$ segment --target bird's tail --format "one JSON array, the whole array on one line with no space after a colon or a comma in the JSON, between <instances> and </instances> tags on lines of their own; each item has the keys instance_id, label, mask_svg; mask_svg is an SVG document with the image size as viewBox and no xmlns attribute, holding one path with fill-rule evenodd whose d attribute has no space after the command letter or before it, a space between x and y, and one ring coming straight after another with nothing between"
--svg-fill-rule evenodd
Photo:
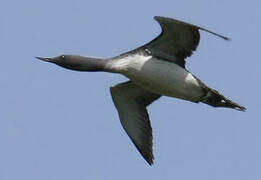
<instances>
[{"instance_id":1,"label":"bird's tail","mask_svg":"<svg viewBox=\"0 0 261 180\"><path fill-rule=\"evenodd\" d=\"M201 103L202 102L215 107L221 107L232 108L241 111L245 111L246 109L246 108L228 99L221 94L217 91L213 89L209 88L207 88L207 90L206 95L201 99Z\"/></svg>"}]
</instances>

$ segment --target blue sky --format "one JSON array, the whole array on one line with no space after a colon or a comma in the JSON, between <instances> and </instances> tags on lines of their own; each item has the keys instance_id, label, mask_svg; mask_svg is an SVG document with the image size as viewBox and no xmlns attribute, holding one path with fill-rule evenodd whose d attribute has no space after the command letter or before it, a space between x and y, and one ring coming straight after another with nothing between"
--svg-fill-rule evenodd
<instances>
[{"instance_id":1,"label":"blue sky","mask_svg":"<svg viewBox=\"0 0 261 180\"><path fill-rule=\"evenodd\" d=\"M164 1L119 1L97 0L93 1L73 0L60 1L56 0L34 1L5 0L0 3L0 43L1 55L0 78L0 180L28 179L47 180L122 179L175 179L184 180L188 179L257 180L261 179L261 167L260 74L260 16L260 2L256 0L248 1L205 0L191 1L187 0L179 1L168 0ZM247 107L246 113L227 109L216 109L203 104L195 104L172 98L164 97L152 104L149 109L153 129L155 164L150 167L139 154L123 130L109 93L109 87L126 80L124 76L107 73L92 73L74 72L37 60L34 56L54 56L62 54L76 54L101 57L112 57L142 45L160 34L160 27L152 18L157 15L171 17L195 24L230 37L232 41L227 42L205 32L201 33L201 42L196 53L188 59L187 68L207 84L221 92L226 96Z\"/></svg>"}]
</instances>

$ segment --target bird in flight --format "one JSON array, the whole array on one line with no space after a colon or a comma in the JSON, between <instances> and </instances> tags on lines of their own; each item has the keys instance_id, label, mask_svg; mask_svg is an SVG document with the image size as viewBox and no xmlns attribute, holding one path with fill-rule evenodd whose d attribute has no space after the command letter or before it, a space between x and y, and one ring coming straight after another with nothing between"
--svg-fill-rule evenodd
<instances>
[{"instance_id":1,"label":"bird in flight","mask_svg":"<svg viewBox=\"0 0 261 180\"><path fill-rule=\"evenodd\" d=\"M160 24L162 31L160 35L148 43L138 48L115 57L106 59L85 57L76 55L61 55L53 58L39 57L35 57L41 60L56 64L65 68L78 71L102 71L121 74L127 77L129 81L121 83L110 88L110 92L115 106L118 112L121 124L132 141L145 160L151 165L153 164L152 135L152 129L149 118L149 115L146 108L154 101L163 96L173 97L197 103L201 102L214 107L222 107L235 109L243 112L246 108L225 97L216 90L209 87L187 70L185 66L187 57L191 56L198 46L200 39L200 35L199 30L206 31L225 40L230 39L201 27L177 20L164 17L156 16L154 19Z\"/></svg>"}]
</instances>

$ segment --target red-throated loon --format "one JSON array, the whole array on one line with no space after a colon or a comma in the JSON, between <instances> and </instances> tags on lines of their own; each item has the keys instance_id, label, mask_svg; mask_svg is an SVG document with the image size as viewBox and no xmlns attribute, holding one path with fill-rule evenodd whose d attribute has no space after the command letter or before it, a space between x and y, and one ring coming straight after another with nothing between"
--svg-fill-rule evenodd
<instances>
[{"instance_id":1,"label":"red-throated loon","mask_svg":"<svg viewBox=\"0 0 261 180\"><path fill-rule=\"evenodd\" d=\"M113 58L107 59L92 58L73 55L63 55L52 58L37 57L38 59L56 64L68 69L80 71L103 71L122 74L131 80L122 83L110 88L111 95L118 112L121 123L124 129L136 147L144 158L150 165L153 164L152 137L152 129L150 123L149 116L146 107L154 101L162 96L166 96L178 98L197 103L202 102L215 107L221 107L232 108L243 112L246 108L228 99L214 89L207 86L185 68L186 58L192 55L193 51L195 51L199 43L200 39L199 30L203 30L227 40L228 38L200 27L173 19L156 16L155 19L160 25L162 29L162 33L152 41L136 49Z\"/></svg>"}]
</instances>

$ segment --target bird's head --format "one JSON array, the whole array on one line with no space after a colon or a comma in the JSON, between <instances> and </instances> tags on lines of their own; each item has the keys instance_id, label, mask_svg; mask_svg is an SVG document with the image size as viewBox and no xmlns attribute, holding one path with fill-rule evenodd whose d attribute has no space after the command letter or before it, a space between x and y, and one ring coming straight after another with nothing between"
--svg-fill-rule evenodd
<instances>
[{"instance_id":1,"label":"bird's head","mask_svg":"<svg viewBox=\"0 0 261 180\"><path fill-rule=\"evenodd\" d=\"M51 57L35 57L40 60L56 64L67 69L79 71L99 71L103 70L105 62L105 61L95 58L86 57L75 55L60 55L60 56L49 58Z\"/></svg>"}]
</instances>

